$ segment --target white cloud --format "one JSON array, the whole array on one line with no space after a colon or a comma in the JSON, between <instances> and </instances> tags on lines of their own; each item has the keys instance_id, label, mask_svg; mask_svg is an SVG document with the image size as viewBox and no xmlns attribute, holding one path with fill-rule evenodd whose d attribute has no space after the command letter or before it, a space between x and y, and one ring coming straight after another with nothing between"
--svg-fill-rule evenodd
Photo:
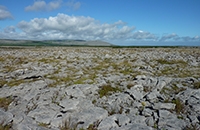
<instances>
[{"instance_id":1,"label":"white cloud","mask_svg":"<svg viewBox=\"0 0 200 130\"><path fill-rule=\"evenodd\" d=\"M167 34L161 37L159 41L163 42L172 41L185 42L189 42L200 41L200 37L198 36L193 37L187 36L181 37L175 33L171 33L173 34Z\"/></svg>"},{"instance_id":2,"label":"white cloud","mask_svg":"<svg viewBox=\"0 0 200 130\"><path fill-rule=\"evenodd\" d=\"M178 35L174 33L170 34L168 34L161 37L160 40L161 41L166 41L175 40L179 40L180 39Z\"/></svg>"},{"instance_id":3,"label":"white cloud","mask_svg":"<svg viewBox=\"0 0 200 130\"><path fill-rule=\"evenodd\" d=\"M0 20L10 19L14 18L13 17L10 12L9 12L5 6L0 5Z\"/></svg>"},{"instance_id":4,"label":"white cloud","mask_svg":"<svg viewBox=\"0 0 200 130\"><path fill-rule=\"evenodd\" d=\"M58 14L58 15L54 17L44 18L39 18L41 19L35 18L28 22L24 21L22 21L18 24L18 28L22 30L24 32L29 36L34 38L35 37L42 39L43 38L48 39L52 38L56 39L60 38L69 39L82 39L89 40L102 39L107 40L114 39L127 38L132 37L132 32L134 29L134 27L130 27L125 24L124 22L120 21L110 24L105 23L101 23L98 21L90 17L78 16L71 16L63 14Z\"/></svg>"},{"instance_id":5,"label":"white cloud","mask_svg":"<svg viewBox=\"0 0 200 130\"><path fill-rule=\"evenodd\" d=\"M66 4L68 8L73 10L77 10L81 7L81 3L79 2L74 1L76 0L71 0L66 3Z\"/></svg>"},{"instance_id":6,"label":"white cloud","mask_svg":"<svg viewBox=\"0 0 200 130\"><path fill-rule=\"evenodd\" d=\"M156 40L158 37L155 35L149 32L147 32L139 30L139 31L133 33L132 37L130 38L138 40L142 39L149 40Z\"/></svg>"},{"instance_id":7,"label":"white cloud","mask_svg":"<svg viewBox=\"0 0 200 130\"><path fill-rule=\"evenodd\" d=\"M166 34L160 37L150 32L140 30L136 31L134 26L129 26L124 22L120 20L113 23L102 23L94 18L82 16L71 16L64 14L59 14L55 17L43 18L35 18L29 21L22 21L17 24L17 27L11 26L6 28L0 32L0 38L23 39L35 39L39 40L52 39L71 39L94 40L102 40L107 41L113 43L121 43L130 42L128 43L147 42L184 42L192 41L199 42L200 40L200 36L191 37L187 36L185 37L181 37L174 33L170 34Z\"/></svg>"},{"instance_id":8,"label":"white cloud","mask_svg":"<svg viewBox=\"0 0 200 130\"><path fill-rule=\"evenodd\" d=\"M62 0L58 0L47 3L45 1L41 0L42 1L36 1L32 4L34 5L30 5L26 7L25 6L25 11L51 11L57 9L61 6Z\"/></svg>"},{"instance_id":9,"label":"white cloud","mask_svg":"<svg viewBox=\"0 0 200 130\"><path fill-rule=\"evenodd\" d=\"M6 27L4 30L5 33L10 34L8 33L12 34L10 33L15 33L15 27L13 26L8 26L10 27Z\"/></svg>"}]
</instances>

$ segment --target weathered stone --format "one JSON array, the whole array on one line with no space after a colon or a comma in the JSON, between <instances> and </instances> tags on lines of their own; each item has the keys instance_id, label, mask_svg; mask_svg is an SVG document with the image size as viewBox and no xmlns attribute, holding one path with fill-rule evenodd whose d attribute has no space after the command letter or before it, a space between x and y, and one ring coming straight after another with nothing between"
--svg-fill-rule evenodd
<instances>
[{"instance_id":1,"label":"weathered stone","mask_svg":"<svg viewBox=\"0 0 200 130\"><path fill-rule=\"evenodd\" d=\"M153 128L148 126L146 126L142 124L135 123L133 124L124 126L117 128L113 128L110 130L153 130Z\"/></svg>"},{"instance_id":2,"label":"weathered stone","mask_svg":"<svg viewBox=\"0 0 200 130\"><path fill-rule=\"evenodd\" d=\"M67 111L65 112L70 111L76 111L77 109L77 105L79 104L79 100L77 99L65 99L61 101L60 101L59 105L63 107L63 111Z\"/></svg>"},{"instance_id":3,"label":"weathered stone","mask_svg":"<svg viewBox=\"0 0 200 130\"><path fill-rule=\"evenodd\" d=\"M167 127L167 128L170 127L173 129L179 130L183 130L181 129L184 128L186 125L186 123L182 120L172 117L170 118L166 118L162 119L164 118L159 119L158 125L160 129L161 127L161 129Z\"/></svg>"},{"instance_id":4,"label":"weathered stone","mask_svg":"<svg viewBox=\"0 0 200 130\"><path fill-rule=\"evenodd\" d=\"M145 96L147 101L154 103L154 102L158 102L159 99L156 97L160 95L160 93L156 90L153 91L149 93Z\"/></svg>"},{"instance_id":5,"label":"weathered stone","mask_svg":"<svg viewBox=\"0 0 200 130\"><path fill-rule=\"evenodd\" d=\"M75 87L71 87L66 89L66 94L71 97L80 98L85 98L85 96L81 90L79 88Z\"/></svg>"},{"instance_id":6,"label":"weathered stone","mask_svg":"<svg viewBox=\"0 0 200 130\"><path fill-rule=\"evenodd\" d=\"M91 48L58 48L43 48L17 49L0 49L1 60L0 69L0 98L5 97L12 97L12 102L9 104L0 104L9 106L7 111L0 111L0 121L5 120L3 123L8 124L12 122L12 129L17 130L28 130L26 129L41 130L52 129L59 130L65 123L69 123L71 128L81 129L80 128L86 129L90 126L100 129L123 130L136 129L154 129L155 126L158 129L179 130L192 123L198 124L200 120L200 89L194 89L194 83L200 81L197 64L200 60L198 56L199 49L195 48L190 51L184 48L177 48L172 54L168 48L160 48L156 49L152 48L139 49L133 49ZM114 88L119 87L123 92L114 92L110 95L99 97L99 89L104 85L109 85ZM165 103L165 101L171 102L175 99L180 99L184 106L184 111L179 114L170 110L175 110L175 103ZM187 77L183 70L187 70L192 77ZM85 84L73 84L80 79ZM48 127L40 127L44 124L48 124ZM21 57L26 62L20 61ZM173 68L173 73L170 68ZM184 69L182 66L184 63Z\"/></svg>"},{"instance_id":7,"label":"weathered stone","mask_svg":"<svg viewBox=\"0 0 200 130\"><path fill-rule=\"evenodd\" d=\"M110 116L108 117L101 121L101 122L98 127L99 130L110 130L111 128L115 128L119 127L117 123L116 122L117 120L112 116Z\"/></svg>"},{"instance_id":8,"label":"weathered stone","mask_svg":"<svg viewBox=\"0 0 200 130\"><path fill-rule=\"evenodd\" d=\"M154 127L153 126L155 125L155 121L154 121L153 117L147 117L145 121L147 125L148 126Z\"/></svg>"},{"instance_id":9,"label":"weathered stone","mask_svg":"<svg viewBox=\"0 0 200 130\"><path fill-rule=\"evenodd\" d=\"M45 106L40 106L42 107L37 107L36 109L29 112L27 116L34 118L36 121L47 124L50 124L51 120L56 114L57 113L56 110L52 109L51 107Z\"/></svg>"},{"instance_id":10,"label":"weathered stone","mask_svg":"<svg viewBox=\"0 0 200 130\"><path fill-rule=\"evenodd\" d=\"M142 111L142 115L146 116L144 117L148 117L152 116L154 111L148 108L146 108Z\"/></svg>"},{"instance_id":11,"label":"weathered stone","mask_svg":"<svg viewBox=\"0 0 200 130\"><path fill-rule=\"evenodd\" d=\"M156 103L153 105L153 109L159 110L160 109L166 109L171 110L175 109L176 104L170 103Z\"/></svg>"},{"instance_id":12,"label":"weathered stone","mask_svg":"<svg viewBox=\"0 0 200 130\"><path fill-rule=\"evenodd\" d=\"M4 125L2 126L9 124L13 121L13 116L10 112L6 112L0 108L0 124Z\"/></svg>"},{"instance_id":13,"label":"weathered stone","mask_svg":"<svg viewBox=\"0 0 200 130\"><path fill-rule=\"evenodd\" d=\"M84 122L80 124L77 126L80 128L88 128L89 125L95 123L93 122L99 121L104 119L108 116L108 112L105 109L97 107L91 107L91 108L83 110L75 114L72 118L78 119L77 120L77 122Z\"/></svg>"},{"instance_id":14,"label":"weathered stone","mask_svg":"<svg viewBox=\"0 0 200 130\"><path fill-rule=\"evenodd\" d=\"M160 110L158 111L159 113L159 117L165 119L163 118L168 118L172 117L176 118L174 117L176 116L167 110Z\"/></svg>"}]
</instances>

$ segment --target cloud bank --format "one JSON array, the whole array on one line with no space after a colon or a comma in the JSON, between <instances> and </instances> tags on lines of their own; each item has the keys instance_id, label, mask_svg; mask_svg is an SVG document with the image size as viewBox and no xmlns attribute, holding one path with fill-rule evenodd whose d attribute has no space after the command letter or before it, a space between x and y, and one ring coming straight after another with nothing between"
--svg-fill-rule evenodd
<instances>
[{"instance_id":1,"label":"cloud bank","mask_svg":"<svg viewBox=\"0 0 200 130\"><path fill-rule=\"evenodd\" d=\"M62 1L60 0L56 0L58 1L54 1L47 3L44 1L36 1L32 4L34 5L30 5L26 7L25 6L25 11L51 11L57 9L61 6Z\"/></svg>"},{"instance_id":2,"label":"cloud bank","mask_svg":"<svg viewBox=\"0 0 200 130\"><path fill-rule=\"evenodd\" d=\"M71 39L94 40L102 40L114 43L117 42L129 42L134 43L139 41L148 42L154 42L158 43L163 42L200 42L200 36L191 37L187 36L181 37L177 34L173 33L169 34L165 34L162 36L157 35L150 32L140 30L136 30L136 28L132 26L129 26L124 22L120 20L112 23L102 23L94 18L82 16L71 16L61 13L54 17L44 18L35 18L29 21L22 21L18 23L16 27L14 26L6 27L0 34L0 38L24 39L35 39L39 40L56 39Z\"/></svg>"},{"instance_id":3,"label":"cloud bank","mask_svg":"<svg viewBox=\"0 0 200 130\"><path fill-rule=\"evenodd\" d=\"M0 5L0 20L10 19L14 18L13 17L10 12L9 12L5 6Z\"/></svg>"},{"instance_id":4,"label":"cloud bank","mask_svg":"<svg viewBox=\"0 0 200 130\"><path fill-rule=\"evenodd\" d=\"M112 39L130 38L133 36L132 31L136 28L127 26L124 22L120 21L115 22L111 24L104 23L100 23L100 22L90 17L78 16L71 16L64 14L58 14L58 15L54 17L44 18L39 18L41 19L35 18L28 22L26 21L21 21L17 26L18 28L27 34L30 38L34 38L35 37L40 39L44 38L51 39L83 39L87 40L96 39L101 39L105 40Z\"/></svg>"}]
</instances>

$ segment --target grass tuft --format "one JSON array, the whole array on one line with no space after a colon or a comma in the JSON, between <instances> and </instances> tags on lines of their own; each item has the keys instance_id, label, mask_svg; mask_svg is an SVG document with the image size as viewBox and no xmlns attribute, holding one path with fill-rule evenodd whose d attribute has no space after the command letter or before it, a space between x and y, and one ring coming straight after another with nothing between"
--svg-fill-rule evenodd
<instances>
[{"instance_id":1,"label":"grass tuft","mask_svg":"<svg viewBox=\"0 0 200 130\"><path fill-rule=\"evenodd\" d=\"M200 87L200 80L199 82L195 82L194 85L194 89L199 89Z\"/></svg>"},{"instance_id":2,"label":"grass tuft","mask_svg":"<svg viewBox=\"0 0 200 130\"><path fill-rule=\"evenodd\" d=\"M106 85L102 86L98 92L100 96L100 98L104 96L110 95L111 93L116 92L121 92L122 90L120 88L116 87L117 88L112 87L109 85Z\"/></svg>"},{"instance_id":3,"label":"grass tuft","mask_svg":"<svg viewBox=\"0 0 200 130\"><path fill-rule=\"evenodd\" d=\"M172 99L172 103L176 104L175 109L176 113L179 114L186 112L185 111L185 106L183 102L178 98L173 100Z\"/></svg>"},{"instance_id":4,"label":"grass tuft","mask_svg":"<svg viewBox=\"0 0 200 130\"><path fill-rule=\"evenodd\" d=\"M8 124L4 125L3 124L2 122L0 125L0 130L10 130L12 126L12 124Z\"/></svg>"},{"instance_id":5,"label":"grass tuft","mask_svg":"<svg viewBox=\"0 0 200 130\"><path fill-rule=\"evenodd\" d=\"M3 108L7 111L9 105L12 101L11 97L2 97L4 98L0 98L0 108Z\"/></svg>"}]
</instances>

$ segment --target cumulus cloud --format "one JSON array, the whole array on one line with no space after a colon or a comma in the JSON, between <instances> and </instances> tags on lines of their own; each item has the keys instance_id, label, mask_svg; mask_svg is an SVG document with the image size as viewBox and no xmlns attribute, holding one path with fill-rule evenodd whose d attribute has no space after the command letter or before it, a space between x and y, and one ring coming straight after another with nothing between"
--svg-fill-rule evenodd
<instances>
[{"instance_id":1,"label":"cumulus cloud","mask_svg":"<svg viewBox=\"0 0 200 130\"><path fill-rule=\"evenodd\" d=\"M42 1L36 1L32 4L34 5L30 5L26 7L25 6L25 11L51 11L57 9L61 6L62 0L50 1L52 2L46 3L45 1L41 0Z\"/></svg>"},{"instance_id":2,"label":"cumulus cloud","mask_svg":"<svg viewBox=\"0 0 200 130\"><path fill-rule=\"evenodd\" d=\"M180 39L178 35L174 33L170 34L168 34L161 37L160 40L160 41L164 41L175 40L179 40Z\"/></svg>"},{"instance_id":3,"label":"cumulus cloud","mask_svg":"<svg viewBox=\"0 0 200 130\"><path fill-rule=\"evenodd\" d=\"M170 41L186 42L198 41L200 41L200 37L198 36L193 37L187 36L181 37L175 33L171 33L173 34L167 34L162 36L159 41L163 42Z\"/></svg>"},{"instance_id":4,"label":"cumulus cloud","mask_svg":"<svg viewBox=\"0 0 200 130\"><path fill-rule=\"evenodd\" d=\"M0 20L10 19L14 18L13 17L10 12L9 12L5 6L0 5Z\"/></svg>"},{"instance_id":5,"label":"cumulus cloud","mask_svg":"<svg viewBox=\"0 0 200 130\"><path fill-rule=\"evenodd\" d=\"M4 32L7 33L15 33L15 27L14 26L10 26L5 28L4 27Z\"/></svg>"},{"instance_id":6,"label":"cumulus cloud","mask_svg":"<svg viewBox=\"0 0 200 130\"><path fill-rule=\"evenodd\" d=\"M200 42L200 36L190 37L189 36L181 37L174 33L170 34L166 34L160 37L150 32L139 30L135 30L135 27L129 26L124 22L120 20L112 23L102 23L94 18L82 16L71 16L64 14L59 14L55 17L43 18L35 18L29 21L22 21L18 23L16 27L13 26L7 27L0 33L0 38L24 39L35 39L39 40L56 39L71 39L94 40L102 40L107 41L112 43L127 42L131 43L144 42L175 42L173 41L180 42L184 42L191 41Z\"/></svg>"},{"instance_id":7,"label":"cumulus cloud","mask_svg":"<svg viewBox=\"0 0 200 130\"><path fill-rule=\"evenodd\" d=\"M135 32L134 32L132 36L133 39L141 40L142 39L152 40L156 40L158 37L155 35L149 32L141 31L142 30Z\"/></svg>"},{"instance_id":8,"label":"cumulus cloud","mask_svg":"<svg viewBox=\"0 0 200 130\"><path fill-rule=\"evenodd\" d=\"M73 10L77 10L81 7L81 3L79 2L73 1L75 0L71 0L66 3L66 4L68 8Z\"/></svg>"},{"instance_id":9,"label":"cumulus cloud","mask_svg":"<svg viewBox=\"0 0 200 130\"><path fill-rule=\"evenodd\" d=\"M103 39L108 40L113 39L128 38L132 37L132 33L135 28L127 26L123 21L118 21L111 24L105 23L101 23L93 18L89 17L79 16L71 16L64 14L58 14L58 15L54 17L44 18L39 18L41 19L35 18L28 22L26 21L22 21L18 24L18 28L20 29L28 35L34 37L41 38L45 38L49 39L53 38L58 39L58 38L71 39L83 39L88 40Z\"/></svg>"}]
</instances>

